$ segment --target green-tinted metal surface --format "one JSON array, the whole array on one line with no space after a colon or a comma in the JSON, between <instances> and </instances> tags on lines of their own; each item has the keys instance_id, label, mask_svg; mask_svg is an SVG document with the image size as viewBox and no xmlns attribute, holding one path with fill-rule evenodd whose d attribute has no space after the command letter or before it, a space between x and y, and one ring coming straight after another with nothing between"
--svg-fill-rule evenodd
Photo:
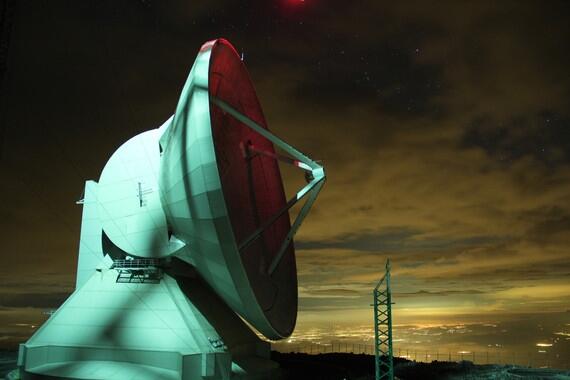
<instances>
[{"instance_id":1,"label":"green-tinted metal surface","mask_svg":"<svg viewBox=\"0 0 570 380\"><path fill-rule=\"evenodd\" d=\"M149 258L156 258L165 257L175 252L183 246L181 242L170 239L166 218L160 199L158 182L160 162L159 139L163 128L144 132L128 140L115 151L103 169L98 186L98 217L108 238L123 251L134 256ZM169 119L165 125L171 124Z\"/></svg>"},{"instance_id":2,"label":"green-tinted metal surface","mask_svg":"<svg viewBox=\"0 0 570 380\"><path fill-rule=\"evenodd\" d=\"M236 249L233 234L226 210L218 172L210 125L208 83L208 68L211 49L205 49L198 54L182 92L172 123L160 140L162 149L160 186L162 201L169 225L173 234L186 243L188 247L176 255L196 267L202 276L230 306L257 327L270 335L275 336L268 322L263 320L261 311L250 288L239 258L235 253Z\"/></svg>"},{"instance_id":3,"label":"green-tinted metal surface","mask_svg":"<svg viewBox=\"0 0 570 380\"><path fill-rule=\"evenodd\" d=\"M191 379L202 379L201 373L206 371L203 377L213 376L217 379L229 379L231 370L231 357L225 345L216 345L211 342L221 341L219 334L202 312L186 296L175 279L167 275L158 283L116 283L117 273L114 269L96 272L78 289L68 299L23 346L21 355L22 367L26 372L72 379L113 379L140 378ZM204 370L203 359L210 363ZM138 373L140 377L124 377ZM202 359L210 354L215 357Z\"/></svg>"},{"instance_id":4,"label":"green-tinted metal surface","mask_svg":"<svg viewBox=\"0 0 570 380\"><path fill-rule=\"evenodd\" d=\"M80 201L83 205L81 233L80 234L79 250L76 281L76 288L80 287L91 277L102 260L104 256L102 249L102 226L97 211L98 205L97 200L98 186L96 182L92 181L86 181L85 186L83 199Z\"/></svg>"},{"instance_id":5,"label":"green-tinted metal surface","mask_svg":"<svg viewBox=\"0 0 570 380\"><path fill-rule=\"evenodd\" d=\"M139 134L122 145L109 160L101 175L99 183L88 181L85 188L76 291L20 349L19 364L26 373L66 378L99 379L153 378L174 379L230 379L232 366L240 374L267 372L273 365L269 359L269 344L260 341L232 310L268 338L277 339L290 335L295 324L279 329L273 318L262 309L248 278L229 219L219 174L210 121L210 98L208 88L208 68L213 41L204 45L200 51L184 87L174 116L159 128ZM287 245L308 212L325 180L323 168L277 137L245 122L249 126L300 161L299 167L311 174L309 183L296 194L297 200L306 196L308 200L283 243ZM111 248L117 255L150 258L169 274L151 283L120 282L108 252ZM296 302L285 302L286 308L274 308L274 314L282 314L283 310L296 313ZM190 264L182 270L169 272L178 258ZM269 277L281 258L279 253L272 262ZM201 277L209 284L195 286ZM281 284L291 285L291 281L280 281ZM233 365L228 346L232 349Z\"/></svg>"},{"instance_id":6,"label":"green-tinted metal surface","mask_svg":"<svg viewBox=\"0 0 570 380\"><path fill-rule=\"evenodd\" d=\"M208 74L211 49L216 44L206 44L199 53L182 92L172 123L160 139L162 149L160 186L162 203L173 235L187 244L186 248L175 254L194 266L201 275L228 304L234 310L265 336L271 339L280 339L292 333L292 325L286 331L278 329L269 319L261 307L247 276L234 235L225 202L217 164L210 117L210 100L208 90Z\"/></svg>"}]
</instances>

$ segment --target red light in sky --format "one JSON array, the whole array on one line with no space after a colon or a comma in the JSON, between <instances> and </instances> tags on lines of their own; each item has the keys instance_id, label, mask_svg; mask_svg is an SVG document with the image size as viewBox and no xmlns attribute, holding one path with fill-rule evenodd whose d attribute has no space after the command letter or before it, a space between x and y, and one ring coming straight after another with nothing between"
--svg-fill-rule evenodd
<instances>
[{"instance_id":1,"label":"red light in sky","mask_svg":"<svg viewBox=\"0 0 570 380\"><path fill-rule=\"evenodd\" d=\"M289 17L293 19L293 20L297 19L302 16L308 11L315 6L316 2L314 1L310 2L305 0L279 0L280 9L285 17Z\"/></svg>"}]
</instances>

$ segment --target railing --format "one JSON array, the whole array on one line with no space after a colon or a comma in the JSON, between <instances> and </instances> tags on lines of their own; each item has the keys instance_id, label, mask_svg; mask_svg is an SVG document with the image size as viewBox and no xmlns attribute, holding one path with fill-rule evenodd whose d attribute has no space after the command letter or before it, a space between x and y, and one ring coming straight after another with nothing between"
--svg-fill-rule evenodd
<instances>
[{"instance_id":1,"label":"railing","mask_svg":"<svg viewBox=\"0 0 570 380\"><path fill-rule=\"evenodd\" d=\"M134 259L130 260L115 260L112 267L113 269L117 270L118 274L116 280L117 283L158 283L162 277L161 269L159 265L160 261L156 259Z\"/></svg>"},{"instance_id":2,"label":"railing","mask_svg":"<svg viewBox=\"0 0 570 380\"><path fill-rule=\"evenodd\" d=\"M128 260L125 259L121 260L114 260L113 268L118 269L141 269L151 267L155 267L159 265L159 260L155 259L136 259Z\"/></svg>"},{"instance_id":3,"label":"railing","mask_svg":"<svg viewBox=\"0 0 570 380\"><path fill-rule=\"evenodd\" d=\"M552 352L532 352L510 351L502 349L492 349L485 351L457 351L409 349L394 347L394 358L398 357L414 361L429 363L435 361L444 361L453 362L470 361L477 364L515 365L534 368L545 368L570 369L570 357ZM311 354L338 353L346 353L374 355L374 345L343 342L333 342L331 343L272 343L272 349L285 353L292 352Z\"/></svg>"}]
</instances>

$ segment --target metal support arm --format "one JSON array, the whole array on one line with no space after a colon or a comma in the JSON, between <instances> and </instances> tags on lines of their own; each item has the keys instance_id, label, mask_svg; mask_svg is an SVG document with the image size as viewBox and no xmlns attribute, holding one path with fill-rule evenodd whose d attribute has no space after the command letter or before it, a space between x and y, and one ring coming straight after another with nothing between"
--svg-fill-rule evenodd
<instances>
[{"instance_id":1,"label":"metal support arm","mask_svg":"<svg viewBox=\"0 0 570 380\"><path fill-rule=\"evenodd\" d=\"M268 274L270 275L275 271L292 239L312 206L325 181L326 177L322 166L263 127L222 100L214 96L210 96L211 102L226 112L239 121L264 137L288 154L294 158L294 160L280 155L249 148L258 153L270 156L275 159L291 163L296 166L309 173L308 177L311 181L296 193L294 197L289 200L285 206L269 219L240 244L239 249L241 250L246 247L254 240L260 236L263 231L271 225L282 215L308 194L308 197L292 225L290 230L286 236L268 268Z\"/></svg>"}]
</instances>

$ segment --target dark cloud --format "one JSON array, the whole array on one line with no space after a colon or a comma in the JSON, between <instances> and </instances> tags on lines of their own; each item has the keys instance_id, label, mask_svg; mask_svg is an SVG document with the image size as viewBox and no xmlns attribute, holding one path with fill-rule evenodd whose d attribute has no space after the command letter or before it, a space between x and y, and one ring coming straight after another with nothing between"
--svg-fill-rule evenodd
<instances>
[{"instance_id":1,"label":"dark cloud","mask_svg":"<svg viewBox=\"0 0 570 380\"><path fill-rule=\"evenodd\" d=\"M559 242L563 244L570 242L570 213L563 209L556 207L550 209L540 210L540 212L534 212L536 223L531 227L527 233L527 238L543 246L547 246L554 242Z\"/></svg>"},{"instance_id":2,"label":"dark cloud","mask_svg":"<svg viewBox=\"0 0 570 380\"><path fill-rule=\"evenodd\" d=\"M393 46L400 46L397 40L392 42L378 41L369 46L359 46L348 41L333 44L335 48L318 54L308 66L308 72L304 81L297 84L294 95L302 101L325 107L348 107L365 103L373 103L378 111L389 115L394 114L401 117L436 114L441 110L432 104L432 99L442 93L442 66L427 64L420 64L414 61L415 50L399 50Z\"/></svg>"},{"instance_id":3,"label":"dark cloud","mask_svg":"<svg viewBox=\"0 0 570 380\"><path fill-rule=\"evenodd\" d=\"M299 310L304 312L311 311L341 310L362 308L370 303L370 297L362 296L358 298L334 297L299 297Z\"/></svg>"},{"instance_id":4,"label":"dark cloud","mask_svg":"<svg viewBox=\"0 0 570 380\"><path fill-rule=\"evenodd\" d=\"M507 163L529 156L549 166L568 164L570 160L570 119L550 112L544 111L529 117L519 116L507 121L497 121L488 116L482 116L473 121L466 131L463 137L462 145L467 148L478 147L483 149L496 160Z\"/></svg>"},{"instance_id":5,"label":"dark cloud","mask_svg":"<svg viewBox=\"0 0 570 380\"><path fill-rule=\"evenodd\" d=\"M330 288L326 289L311 289L304 292L308 295L320 296L343 297L352 297L357 296L360 294L357 290L342 288Z\"/></svg>"},{"instance_id":6,"label":"dark cloud","mask_svg":"<svg viewBox=\"0 0 570 380\"><path fill-rule=\"evenodd\" d=\"M0 293L0 306L6 308L57 308L69 297L70 293L20 293L12 294Z\"/></svg>"},{"instance_id":7,"label":"dark cloud","mask_svg":"<svg viewBox=\"0 0 570 380\"><path fill-rule=\"evenodd\" d=\"M396 254L401 252L412 253L420 251L447 250L451 248L463 248L473 246L483 246L496 243L502 239L495 236L474 236L454 239L428 238L422 236L422 231L414 230L407 228L388 228L384 231L378 232L366 232L349 234L342 236L338 236L336 240L326 241L305 241L301 240L296 242L296 246L301 250L322 249L351 249L357 251L363 251L385 253L387 252Z\"/></svg>"},{"instance_id":8,"label":"dark cloud","mask_svg":"<svg viewBox=\"0 0 570 380\"><path fill-rule=\"evenodd\" d=\"M474 289L466 289L464 290L449 290L433 291L421 290L414 292L409 292L395 293L395 296L400 297L406 297L427 296L442 296L457 295L468 294L466 295L475 294L484 294L488 292L480 290Z\"/></svg>"}]
</instances>

